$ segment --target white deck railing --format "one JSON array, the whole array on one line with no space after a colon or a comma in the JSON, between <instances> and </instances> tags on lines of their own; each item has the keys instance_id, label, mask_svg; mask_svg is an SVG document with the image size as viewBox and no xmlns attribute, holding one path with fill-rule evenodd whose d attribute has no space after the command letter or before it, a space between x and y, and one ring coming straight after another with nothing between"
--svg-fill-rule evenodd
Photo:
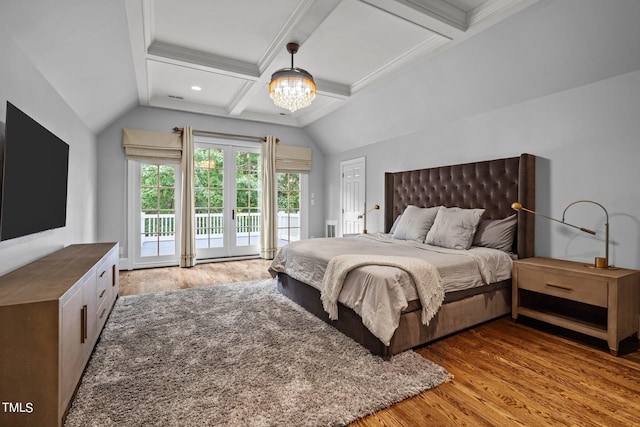
<instances>
[{"instance_id":1,"label":"white deck railing","mask_svg":"<svg viewBox=\"0 0 640 427\"><path fill-rule=\"evenodd\" d=\"M174 214L143 214L141 216L142 243L148 241L167 240L175 240L176 227ZM196 238L222 238L224 229L224 219L223 214L196 214L195 222ZM287 214L279 211L278 218L279 239L300 240L300 214ZM258 234L260 230L260 223L261 215L252 213L236 213L236 236L244 236L251 234ZM287 232L286 228L290 228L290 238Z\"/></svg>"}]
</instances>

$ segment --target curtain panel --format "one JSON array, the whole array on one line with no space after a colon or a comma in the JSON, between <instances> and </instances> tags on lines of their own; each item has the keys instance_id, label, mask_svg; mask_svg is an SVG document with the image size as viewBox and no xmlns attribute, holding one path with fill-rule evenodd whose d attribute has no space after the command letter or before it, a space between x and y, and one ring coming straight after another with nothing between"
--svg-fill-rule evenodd
<instances>
[{"instance_id":1,"label":"curtain panel","mask_svg":"<svg viewBox=\"0 0 640 427\"><path fill-rule=\"evenodd\" d=\"M170 161L176 163L180 162L182 157L182 142L181 135L176 133L169 133L123 128L122 144L125 149L127 159L135 160L163 162Z\"/></svg>"},{"instance_id":2,"label":"curtain panel","mask_svg":"<svg viewBox=\"0 0 640 427\"><path fill-rule=\"evenodd\" d=\"M278 173L307 173L311 170L312 162L312 152L311 148L305 147L292 146L281 144L277 144L275 150L275 171Z\"/></svg>"},{"instance_id":3,"label":"curtain panel","mask_svg":"<svg viewBox=\"0 0 640 427\"><path fill-rule=\"evenodd\" d=\"M277 251L277 194L276 171L276 138L272 136L267 136L266 140L261 147L261 178L262 182L261 209L260 257L264 259L273 259Z\"/></svg>"},{"instance_id":4,"label":"curtain panel","mask_svg":"<svg viewBox=\"0 0 640 427\"><path fill-rule=\"evenodd\" d=\"M181 250L180 267L192 267L196 265L195 224L195 205L194 182L194 145L192 128L185 126L182 132L182 157L181 161L182 177L182 204L181 227Z\"/></svg>"}]
</instances>

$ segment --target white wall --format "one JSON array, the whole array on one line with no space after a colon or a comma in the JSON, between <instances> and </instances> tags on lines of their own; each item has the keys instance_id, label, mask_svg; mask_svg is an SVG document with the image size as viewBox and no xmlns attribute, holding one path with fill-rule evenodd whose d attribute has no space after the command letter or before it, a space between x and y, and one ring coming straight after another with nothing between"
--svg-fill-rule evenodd
<instances>
[{"instance_id":1,"label":"white wall","mask_svg":"<svg viewBox=\"0 0 640 427\"><path fill-rule=\"evenodd\" d=\"M312 168L309 178L309 193L314 194L314 205L309 207L309 236L323 236L324 212L323 198L324 192L324 156L312 141L301 129L273 124L254 122L189 113L149 107L136 107L122 116L98 135L98 239L103 240L115 240L121 243L123 257L129 257L127 237L126 197L126 161L122 144L122 128L130 128L168 132L174 127L190 126L195 129L208 130L218 132L260 136L273 135L280 139L283 144L299 146L307 146L312 148Z\"/></svg>"},{"instance_id":2,"label":"white wall","mask_svg":"<svg viewBox=\"0 0 640 427\"><path fill-rule=\"evenodd\" d=\"M6 32L0 27L0 50L2 57L0 64L0 121L4 122L6 113L6 100L11 102L64 141L70 146L67 217L67 227L0 242L0 275L70 244L95 242L96 234L96 162L95 137L29 60Z\"/></svg>"},{"instance_id":3,"label":"white wall","mask_svg":"<svg viewBox=\"0 0 640 427\"><path fill-rule=\"evenodd\" d=\"M364 156L367 160L367 205L383 202L383 172L404 170L514 156L526 152L538 155L537 180L537 211L559 218L567 204L579 199L592 199L604 205L609 211L612 243L611 262L623 267L640 268L640 169L637 165L640 154L640 27L635 23L640 17L640 1L561 0L541 2L433 59L416 65L401 78L352 101L347 106L307 127L308 134L321 143L361 146L360 133L376 144L341 152L333 148L326 158L326 216L339 220L339 161ZM583 204L572 207L567 213L567 221L599 231L596 238L541 218L536 220L536 255L591 262L594 256L604 256L604 212L593 205ZM368 215L368 229L382 230L384 217L382 212Z\"/></svg>"}]
</instances>

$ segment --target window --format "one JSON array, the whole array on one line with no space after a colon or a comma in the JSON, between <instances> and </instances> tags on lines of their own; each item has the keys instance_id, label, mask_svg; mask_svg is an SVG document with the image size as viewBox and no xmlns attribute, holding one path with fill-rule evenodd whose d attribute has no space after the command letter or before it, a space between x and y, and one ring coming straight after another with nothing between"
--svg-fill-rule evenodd
<instances>
[{"instance_id":1,"label":"window","mask_svg":"<svg viewBox=\"0 0 640 427\"><path fill-rule=\"evenodd\" d=\"M194 162L195 212L196 248L214 248L223 246L224 226L224 151L220 149L199 148L194 151Z\"/></svg>"},{"instance_id":2,"label":"window","mask_svg":"<svg viewBox=\"0 0 640 427\"><path fill-rule=\"evenodd\" d=\"M236 246L256 246L260 244L260 227L261 221L260 206L259 202L260 198L260 152L236 151L236 210L235 214L236 226Z\"/></svg>"},{"instance_id":3,"label":"window","mask_svg":"<svg viewBox=\"0 0 640 427\"><path fill-rule=\"evenodd\" d=\"M140 246L140 257L153 257L171 255L176 254L176 190L175 167L166 165L150 164L140 164L140 209L141 215Z\"/></svg>"},{"instance_id":4,"label":"window","mask_svg":"<svg viewBox=\"0 0 640 427\"><path fill-rule=\"evenodd\" d=\"M278 222L278 247L282 247L290 242L300 240L302 226L300 205L301 207L301 174L277 173L278 191Z\"/></svg>"}]
</instances>

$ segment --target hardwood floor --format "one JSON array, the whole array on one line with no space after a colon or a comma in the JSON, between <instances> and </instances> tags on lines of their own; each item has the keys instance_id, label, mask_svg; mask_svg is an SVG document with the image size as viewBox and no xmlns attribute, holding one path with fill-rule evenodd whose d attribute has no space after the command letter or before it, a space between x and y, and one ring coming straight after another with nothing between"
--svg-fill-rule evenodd
<instances>
[{"instance_id":1,"label":"hardwood floor","mask_svg":"<svg viewBox=\"0 0 640 427\"><path fill-rule=\"evenodd\" d=\"M213 262L198 264L191 268L168 267L164 268L154 268L120 272L120 296L175 289L184 289L215 284L221 284L259 279L266 279L271 277L267 270L271 261L260 259L249 259L251 260L235 261Z\"/></svg>"},{"instance_id":2,"label":"hardwood floor","mask_svg":"<svg viewBox=\"0 0 640 427\"><path fill-rule=\"evenodd\" d=\"M638 341L632 337L621 344L620 357L613 357L608 353L605 342L578 335L534 321L513 322L509 317L504 317L419 348L417 353L447 369L455 377L452 381L353 423L354 427L377 426L528 426L625 426L640 425L640 353ZM270 277L266 270L270 262L262 260L250 260L219 263L201 264L191 269L168 268L121 272L120 281L121 295L169 289L180 289L218 283L226 283Z\"/></svg>"},{"instance_id":3,"label":"hardwood floor","mask_svg":"<svg viewBox=\"0 0 640 427\"><path fill-rule=\"evenodd\" d=\"M417 350L420 355L444 367L454 375L454 380L357 422L353 426L403 426L418 425L441 426L553 426L561 425L582 426L625 426L640 425L640 354L636 340L625 342L627 354L617 358L610 355L605 345L594 347L576 337L567 338L548 332L546 326L532 322L515 322L505 317L427 345Z\"/></svg>"}]
</instances>

